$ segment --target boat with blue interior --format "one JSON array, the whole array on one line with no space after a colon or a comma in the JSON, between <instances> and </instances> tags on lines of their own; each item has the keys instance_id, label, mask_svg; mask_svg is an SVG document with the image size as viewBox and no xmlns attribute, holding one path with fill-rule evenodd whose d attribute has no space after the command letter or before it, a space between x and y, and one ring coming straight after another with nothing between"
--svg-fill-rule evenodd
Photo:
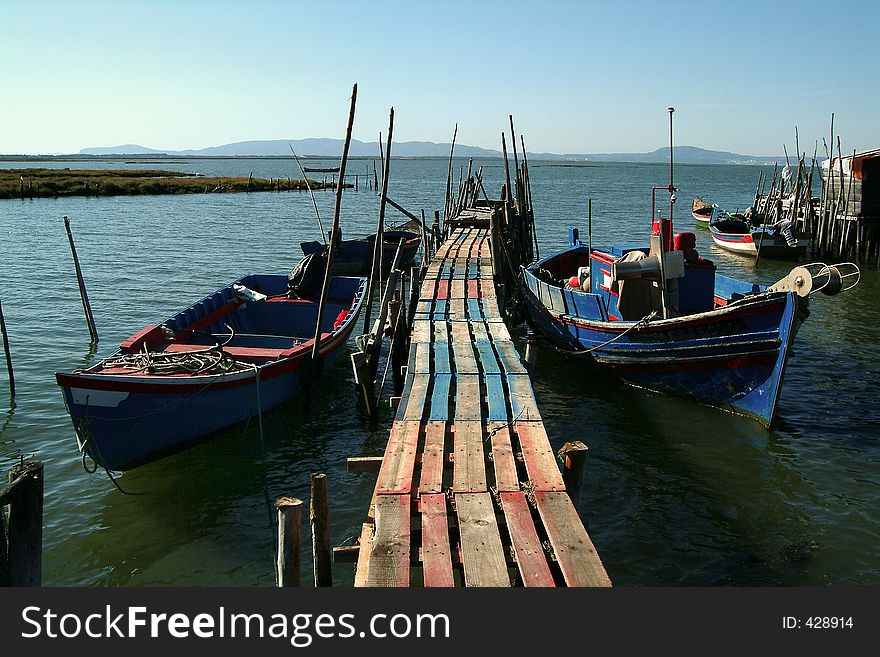
<instances>
[{"instance_id":1,"label":"boat with blue interior","mask_svg":"<svg viewBox=\"0 0 880 657\"><path fill-rule=\"evenodd\" d=\"M121 343L119 350L92 366L69 373L55 374L77 434L80 451L108 470L127 470L198 443L217 432L281 404L312 384L320 369L336 359L353 331L366 289L365 277L331 277L320 317L320 332L316 331L321 303L315 294L299 294L287 275L250 274L225 286L160 323L142 329Z\"/></svg>"},{"instance_id":2,"label":"boat with blue interior","mask_svg":"<svg viewBox=\"0 0 880 657\"><path fill-rule=\"evenodd\" d=\"M820 262L793 268L787 276L770 286L739 280L720 273L714 263L699 256L693 232L673 233L672 212L676 197L670 165L670 184L652 189L650 242L614 244L608 249L592 248L592 233L587 244L579 239L578 230L570 228L569 247L521 269L521 290L531 327L561 352L612 373L627 382L650 389L682 395L752 418L769 427L774 420L788 358L799 327L809 314L809 297L819 291L831 296L857 285L860 274L855 264L826 265ZM655 193L665 190L670 195L667 217L658 216Z\"/></svg>"}]
</instances>

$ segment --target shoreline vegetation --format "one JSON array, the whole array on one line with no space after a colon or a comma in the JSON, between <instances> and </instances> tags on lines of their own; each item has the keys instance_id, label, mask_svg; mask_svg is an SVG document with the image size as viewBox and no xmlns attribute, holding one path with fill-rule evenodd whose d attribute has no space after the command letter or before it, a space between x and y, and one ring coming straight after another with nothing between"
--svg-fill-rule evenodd
<instances>
[{"instance_id":1,"label":"shoreline vegetation","mask_svg":"<svg viewBox=\"0 0 880 657\"><path fill-rule=\"evenodd\" d=\"M306 181L287 178L216 177L199 174L162 170L81 170L38 168L22 169L0 169L0 199L13 199L54 198L70 196L105 196L260 192L306 191ZM332 182L328 180L318 181L308 179L312 190L336 189L335 177ZM343 187L352 188L353 184L345 183Z\"/></svg>"}]
</instances>

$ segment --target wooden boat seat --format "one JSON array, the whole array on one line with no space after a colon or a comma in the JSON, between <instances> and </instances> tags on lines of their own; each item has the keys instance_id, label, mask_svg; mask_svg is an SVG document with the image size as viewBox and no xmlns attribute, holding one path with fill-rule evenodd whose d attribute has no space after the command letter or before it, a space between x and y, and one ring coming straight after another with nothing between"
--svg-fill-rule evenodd
<instances>
[{"instance_id":1,"label":"wooden boat seat","mask_svg":"<svg viewBox=\"0 0 880 657\"><path fill-rule=\"evenodd\" d=\"M225 346L223 351L237 360L260 362L264 362L272 360L277 360L291 355L299 345L285 349L275 348L245 347ZM181 343L169 343L163 351L167 353L184 353L194 351L204 350L210 347L205 345Z\"/></svg>"}]
</instances>

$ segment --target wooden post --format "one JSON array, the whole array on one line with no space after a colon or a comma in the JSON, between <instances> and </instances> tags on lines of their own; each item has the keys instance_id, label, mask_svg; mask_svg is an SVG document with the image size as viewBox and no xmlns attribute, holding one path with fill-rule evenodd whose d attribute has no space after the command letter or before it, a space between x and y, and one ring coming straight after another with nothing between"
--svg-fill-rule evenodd
<instances>
[{"instance_id":1,"label":"wooden post","mask_svg":"<svg viewBox=\"0 0 880 657\"><path fill-rule=\"evenodd\" d=\"M10 397L14 399L15 395L15 386L13 366L12 364L8 336L5 320L2 309L2 302L0 302L0 332L3 340L5 357L7 367L10 391Z\"/></svg>"},{"instance_id":2,"label":"wooden post","mask_svg":"<svg viewBox=\"0 0 880 657\"><path fill-rule=\"evenodd\" d=\"M302 501L295 498L283 497L276 500L275 505L277 512L277 546L276 569L276 582L278 587L295 587L300 586L301 572L300 545L302 514Z\"/></svg>"},{"instance_id":3,"label":"wooden post","mask_svg":"<svg viewBox=\"0 0 880 657\"><path fill-rule=\"evenodd\" d=\"M44 467L41 461L31 460L23 461L12 468L8 476L12 490L9 495L8 538L8 585L13 586L41 586L42 530L44 479Z\"/></svg>"},{"instance_id":4,"label":"wooden post","mask_svg":"<svg viewBox=\"0 0 880 657\"><path fill-rule=\"evenodd\" d=\"M312 533L312 539L315 586L320 587L332 586L332 573L331 568L332 556L329 533L327 482L325 474L314 474L310 475L311 490L310 509L310 521Z\"/></svg>"},{"instance_id":5,"label":"wooden post","mask_svg":"<svg viewBox=\"0 0 880 657\"><path fill-rule=\"evenodd\" d=\"M452 166L455 142L457 135L457 122L456 122L453 135L449 159L446 189L444 212L444 222L449 218L449 214L451 210L451 195L452 173Z\"/></svg>"},{"instance_id":6,"label":"wooden post","mask_svg":"<svg viewBox=\"0 0 880 657\"><path fill-rule=\"evenodd\" d=\"M88 297L78 258L74 241L71 231L68 217L64 215L63 219L70 246L82 302L92 342L97 344L99 340L98 335Z\"/></svg>"},{"instance_id":7,"label":"wooden post","mask_svg":"<svg viewBox=\"0 0 880 657\"><path fill-rule=\"evenodd\" d=\"M563 467L563 479L565 483L567 492L576 508L579 508L584 477L584 473L588 448L582 441L572 441L566 443L558 452L557 457Z\"/></svg>"},{"instance_id":8,"label":"wooden post","mask_svg":"<svg viewBox=\"0 0 880 657\"><path fill-rule=\"evenodd\" d=\"M526 344L524 358L526 366L530 373L532 373L536 364L537 352L537 337L531 334L526 337Z\"/></svg>"},{"instance_id":9,"label":"wooden post","mask_svg":"<svg viewBox=\"0 0 880 657\"><path fill-rule=\"evenodd\" d=\"M337 241L339 237L339 225L343 188L342 183L346 167L351 139L357 96L357 84L354 83L352 93L346 135L340 165L340 176L336 191L333 221L329 249L318 308L315 330L314 343L311 356L313 364L317 365L322 332L322 321L332 275L332 267Z\"/></svg>"}]
</instances>

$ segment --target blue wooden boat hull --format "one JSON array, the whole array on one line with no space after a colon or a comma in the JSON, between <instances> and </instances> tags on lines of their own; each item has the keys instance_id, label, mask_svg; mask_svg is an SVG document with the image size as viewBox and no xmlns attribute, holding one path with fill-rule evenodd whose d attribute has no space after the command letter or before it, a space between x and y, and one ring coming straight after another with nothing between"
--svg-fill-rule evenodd
<instances>
[{"instance_id":1,"label":"blue wooden boat hull","mask_svg":"<svg viewBox=\"0 0 880 657\"><path fill-rule=\"evenodd\" d=\"M357 240L342 240L338 251L334 256L333 273L337 275L360 276L369 276L373 255L375 234L366 238ZM418 250L420 243L420 236L407 231L386 231L384 234L382 259L384 276L388 273L401 237L405 240L400 262L402 266L406 266L412 262ZM321 241L301 242L301 249L305 255L312 253L319 253L327 247Z\"/></svg>"},{"instance_id":2,"label":"blue wooden boat hull","mask_svg":"<svg viewBox=\"0 0 880 657\"><path fill-rule=\"evenodd\" d=\"M586 247L576 246L523 270L526 305L533 326L560 350L591 365L611 372L627 382L650 389L686 396L755 419L767 427L772 423L778 402L786 363L798 326L807 314L806 300L791 292L766 292L758 287L716 274L714 308L670 319L656 319L642 323L617 319L616 299L606 284L601 264L593 263L591 289L600 291L596 294L554 287L535 275L538 268L546 268L548 262L566 253L568 258L579 253L586 259Z\"/></svg>"},{"instance_id":3,"label":"blue wooden boat hull","mask_svg":"<svg viewBox=\"0 0 880 657\"><path fill-rule=\"evenodd\" d=\"M233 371L215 374L175 375L150 375L142 373L126 373L98 366L69 374L56 374L82 450L98 463L111 470L127 470L194 445L218 431L245 421L294 397L312 380L311 351L315 340L307 337L309 324L313 334L317 303L279 300L275 302L251 302L213 322L206 326L206 332L214 332L230 322L267 333L238 339L239 347L226 347L242 365ZM366 285L365 278L333 278L320 348L323 369L329 367L341 352L356 323ZM231 284L162 323L178 334L201 322L210 322L210 315L234 299ZM286 276L250 275L236 282L251 288L260 287L268 295L286 288ZM103 361L140 349L125 342L122 349ZM296 344L287 349L280 349L288 336ZM261 342L269 346L264 349L254 346Z\"/></svg>"}]
</instances>

